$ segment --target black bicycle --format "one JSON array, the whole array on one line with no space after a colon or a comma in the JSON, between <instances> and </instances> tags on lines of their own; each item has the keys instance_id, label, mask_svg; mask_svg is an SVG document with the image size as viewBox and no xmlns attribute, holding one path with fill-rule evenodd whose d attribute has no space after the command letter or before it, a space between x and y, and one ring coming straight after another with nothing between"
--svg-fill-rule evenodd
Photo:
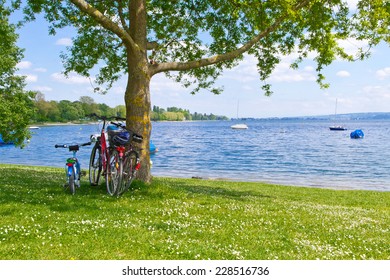
<instances>
[{"instance_id":1,"label":"black bicycle","mask_svg":"<svg viewBox=\"0 0 390 280\"><path fill-rule=\"evenodd\" d=\"M109 130L108 133L110 157L107 163L106 180L107 189L110 194L119 196L128 190L140 167L140 160L139 155L132 144L133 141L139 143L143 141L143 137L130 131L121 123L110 122L119 129L117 130Z\"/></svg>"},{"instance_id":2,"label":"black bicycle","mask_svg":"<svg viewBox=\"0 0 390 280\"><path fill-rule=\"evenodd\" d=\"M137 171L140 167L140 160L138 152L136 152L131 144L132 141L141 142L143 137L127 130L123 124L111 121L109 120L125 121L125 118L100 116L93 114L89 117L94 117L103 121L102 128L100 134L95 135L91 135L91 141L96 143L91 152L89 171L89 179L91 185L98 185L101 176L105 176L107 192L111 195L122 195L130 186L135 176Z\"/></svg>"}]
</instances>

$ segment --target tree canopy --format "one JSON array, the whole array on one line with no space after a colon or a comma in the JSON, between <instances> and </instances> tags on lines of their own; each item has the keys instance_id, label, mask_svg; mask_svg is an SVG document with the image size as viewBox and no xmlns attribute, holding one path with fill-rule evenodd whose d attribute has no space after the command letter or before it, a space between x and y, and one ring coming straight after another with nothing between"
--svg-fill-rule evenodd
<instances>
[{"instance_id":1,"label":"tree canopy","mask_svg":"<svg viewBox=\"0 0 390 280\"><path fill-rule=\"evenodd\" d=\"M117 0L111 1L89 0L79 0L59 1L43 0L35 1L27 0L24 9L27 21L34 19L36 14L42 12L50 24L49 33L54 34L56 30L70 25L76 28L78 34L73 37L73 44L62 56L66 73L73 71L88 77L95 66L99 67L100 71L95 80L100 86L95 91L101 91L110 87L122 74L127 75L127 85L125 95L127 122L128 127L142 134L145 140L149 140L151 130L150 115L150 80L155 74L163 73L187 87L192 94L202 89L207 89L214 93L220 93L223 89L215 86L215 81L222 73L224 69L234 67L247 53L256 57L261 90L269 96L272 91L267 79L285 54L297 53L298 57L291 66L295 68L307 57L314 54L318 76L317 81L322 88L327 86L322 73L323 68L339 57L348 60L363 59L369 55L368 49L382 41L390 42L390 1L376 0L358 0L356 8L350 9L347 1L341 0L174 0ZM350 39L363 40L367 43L367 49L362 49L355 55L348 54L341 46L340 41ZM150 171L147 141L142 146L143 166L140 173L143 180L150 181ZM22 0L13 0L14 8L21 8Z\"/></svg>"},{"instance_id":2,"label":"tree canopy","mask_svg":"<svg viewBox=\"0 0 390 280\"><path fill-rule=\"evenodd\" d=\"M24 90L25 84L25 78L16 75L17 65L21 60L23 56L22 50L16 46L17 36L15 32L15 27L8 22L9 10L4 7L4 1L0 0L0 133L5 142L13 142L17 145L23 145L24 140L30 136L27 127L33 112L32 107L32 99L35 93Z\"/></svg>"},{"instance_id":3,"label":"tree canopy","mask_svg":"<svg viewBox=\"0 0 390 280\"><path fill-rule=\"evenodd\" d=\"M381 0L359 0L355 10L350 10L347 1L337 0L230 0L226 1L214 0L177 0L173 1L157 0L118 0L114 1L84 0L56 1L42 0L29 2L25 10L28 19L34 19L36 13L45 12L45 17L51 24L49 32L54 35L57 28L73 25L78 32L68 53L62 55L66 72L74 71L89 77L89 71L102 60L106 63L101 68L96 80L101 85L111 86L123 73L127 72L127 55L126 48L133 52L139 52L148 57L150 76L162 72L187 86L198 85L192 89L192 94L203 88L211 89L218 94L220 89L212 88L213 82L221 73L223 69L235 66L245 52L257 56L260 79L265 82L282 56L296 51L300 54L293 67L313 51L316 55L318 82L324 81L320 71L338 57L349 60L362 59L368 55L368 49L383 40L389 42L390 2ZM367 40L367 50L360 49L356 56L349 55L339 46L340 40L352 39ZM262 87L269 94L269 84ZM169 71L180 71L174 76Z\"/></svg>"}]
</instances>

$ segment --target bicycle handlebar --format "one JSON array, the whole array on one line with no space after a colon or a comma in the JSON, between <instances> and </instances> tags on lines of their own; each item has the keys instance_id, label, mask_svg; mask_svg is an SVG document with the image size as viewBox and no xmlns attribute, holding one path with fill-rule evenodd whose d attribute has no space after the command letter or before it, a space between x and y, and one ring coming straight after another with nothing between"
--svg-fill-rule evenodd
<instances>
[{"instance_id":1,"label":"bicycle handlebar","mask_svg":"<svg viewBox=\"0 0 390 280\"><path fill-rule=\"evenodd\" d=\"M115 122L111 121L110 123L118 127L126 130L132 133L133 135L133 140L135 140L137 142L141 142L143 138L141 135L137 134L132 131L128 130L126 126L120 123ZM104 116L100 116L95 113L88 115L90 117L95 117L103 120L104 121L105 121L113 119L119 121L126 121L126 119L124 118L114 116L108 117ZM104 128L103 126L103 128L102 131Z\"/></svg>"},{"instance_id":2,"label":"bicycle handlebar","mask_svg":"<svg viewBox=\"0 0 390 280\"><path fill-rule=\"evenodd\" d=\"M115 116L108 116L110 117L104 116L100 116L95 113L91 113L93 114L87 115L89 117L93 117L104 120L104 121L109 120L113 120L111 119L121 121L126 121L126 118L119 117Z\"/></svg>"},{"instance_id":3,"label":"bicycle handlebar","mask_svg":"<svg viewBox=\"0 0 390 280\"><path fill-rule=\"evenodd\" d=\"M66 144L60 145L56 144L55 147L56 148L67 148L68 146Z\"/></svg>"},{"instance_id":4,"label":"bicycle handlebar","mask_svg":"<svg viewBox=\"0 0 390 280\"><path fill-rule=\"evenodd\" d=\"M126 126L120 123L113 122L111 121L110 123L115 125L115 126L119 127L123 129L126 129L127 130Z\"/></svg>"},{"instance_id":5,"label":"bicycle handlebar","mask_svg":"<svg viewBox=\"0 0 390 280\"><path fill-rule=\"evenodd\" d=\"M142 136L126 128L126 126L122 124L114 122L110 122L110 123L115 125L116 126L126 130L127 131L129 131L132 135L132 140L139 143L142 142L143 138Z\"/></svg>"},{"instance_id":6,"label":"bicycle handlebar","mask_svg":"<svg viewBox=\"0 0 390 280\"><path fill-rule=\"evenodd\" d=\"M57 144L56 143L55 148L68 148L72 146L77 146L79 147L84 146L91 145L91 142L87 142L82 144L77 144L68 146L67 144L61 144L63 145Z\"/></svg>"}]
</instances>

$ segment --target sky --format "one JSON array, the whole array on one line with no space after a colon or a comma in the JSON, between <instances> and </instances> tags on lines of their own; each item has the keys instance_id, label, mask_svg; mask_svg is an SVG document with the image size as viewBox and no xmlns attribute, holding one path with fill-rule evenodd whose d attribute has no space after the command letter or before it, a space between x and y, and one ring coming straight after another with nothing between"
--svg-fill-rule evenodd
<instances>
[{"instance_id":1,"label":"sky","mask_svg":"<svg viewBox=\"0 0 390 280\"><path fill-rule=\"evenodd\" d=\"M294 55L283 57L282 62L278 65L268 81L272 86L274 94L267 98L261 90L261 84L256 68L255 58L247 56L237 67L225 71L223 76L219 78L217 84L224 87L224 92L219 95L215 95L208 91L203 91L195 95L190 95L189 90L159 74L153 77L151 81L151 104L164 108L176 106L194 112L234 117L248 117L259 118L309 116L334 114L337 99L337 113L380 112L390 112L390 45L381 44L373 50L370 58L364 61L348 62L337 60L325 69L326 82L330 83L330 87L325 90L320 88L316 81L315 62L310 58L304 61L298 70L292 70L289 66L294 59ZM18 65L18 74L26 76L27 89L39 91L44 94L46 100L79 100L80 96L91 96L96 103L105 103L110 106L124 105L124 94L127 81L123 78L115 83L112 89L105 95L94 93L91 80L73 73L67 78L62 74L63 67L60 55L72 42L71 37L75 34L71 28L59 30L55 36L48 35L47 23L41 18L34 22L30 23L18 31L19 35L18 46L25 49L23 60ZM364 42L349 40L342 43L345 48L352 52L356 51L359 46L364 46ZM357 0L350 0L350 5L354 4ZM15 15L11 21L16 19Z\"/></svg>"}]
</instances>

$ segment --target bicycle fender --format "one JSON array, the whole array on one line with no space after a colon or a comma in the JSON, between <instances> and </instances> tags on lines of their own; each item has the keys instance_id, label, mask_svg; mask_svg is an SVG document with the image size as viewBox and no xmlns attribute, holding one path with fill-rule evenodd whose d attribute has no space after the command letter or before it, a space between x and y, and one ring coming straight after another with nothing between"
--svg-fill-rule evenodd
<instances>
[{"instance_id":1,"label":"bicycle fender","mask_svg":"<svg viewBox=\"0 0 390 280\"><path fill-rule=\"evenodd\" d=\"M68 166L68 171L67 172L68 176L71 176L73 172L73 166Z\"/></svg>"}]
</instances>

